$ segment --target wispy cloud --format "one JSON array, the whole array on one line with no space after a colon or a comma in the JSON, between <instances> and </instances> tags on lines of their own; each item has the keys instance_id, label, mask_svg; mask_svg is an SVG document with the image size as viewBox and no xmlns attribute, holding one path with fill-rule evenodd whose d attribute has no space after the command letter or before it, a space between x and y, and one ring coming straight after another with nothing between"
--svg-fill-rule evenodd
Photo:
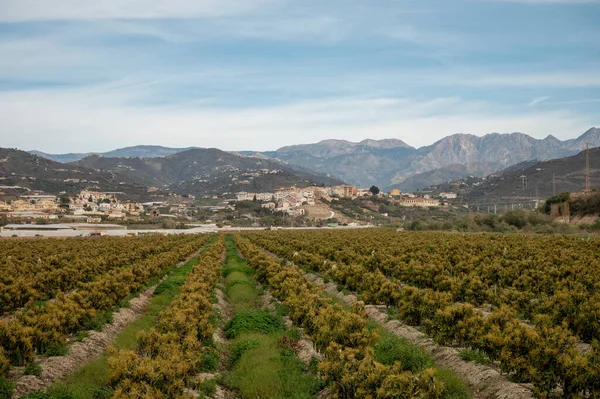
<instances>
[{"instance_id":1,"label":"wispy cloud","mask_svg":"<svg viewBox=\"0 0 600 399\"><path fill-rule=\"evenodd\" d=\"M296 137L296 142L318 141L327 138L343 138L356 141L367 138L399 138L415 146L427 145L448 134L463 132L481 135L486 133L522 131L541 137L550 133L563 138L576 136L593 124L591 120L568 111L522 112L505 112L495 104L465 101L459 97L435 98L429 100L397 97L357 97L299 101L283 105L247 106L242 108L222 107L215 104L209 99L199 99L178 105L140 106L136 98L148 95L147 87L116 84L85 88L37 90L0 93L0 122L4 130L14 133L2 139L2 146L22 147L23 143L46 151L105 150L119 146L147 143L180 146L192 145L237 150L249 149L266 150L290 144L290 137Z\"/></svg>"},{"instance_id":2,"label":"wispy cloud","mask_svg":"<svg viewBox=\"0 0 600 399\"><path fill-rule=\"evenodd\" d=\"M584 99L580 100L564 101L552 102L553 105L572 105L581 104L596 103L600 103L600 98L596 99Z\"/></svg>"},{"instance_id":3,"label":"wispy cloud","mask_svg":"<svg viewBox=\"0 0 600 399\"><path fill-rule=\"evenodd\" d=\"M584 87L582 88L596 87L600 87L600 75L596 69L592 70L585 69L577 71L542 72L536 73L495 73L487 74L479 72L473 72L470 74L454 74L450 73L448 82L454 84L461 84L471 86L494 87L544 87L567 88Z\"/></svg>"},{"instance_id":4,"label":"wispy cloud","mask_svg":"<svg viewBox=\"0 0 600 399\"><path fill-rule=\"evenodd\" d=\"M230 15L244 13L272 3L278 2L278 0L155 0L151 1L143 0L104 0L100 1L60 0L49 1L43 0L0 0L0 21L7 22L55 20L83 20L116 19L181 18L208 17Z\"/></svg>"},{"instance_id":5,"label":"wispy cloud","mask_svg":"<svg viewBox=\"0 0 600 399\"><path fill-rule=\"evenodd\" d=\"M528 102L528 106L532 107L536 105L549 99L550 97L544 96L545 97L540 97L533 99L529 104Z\"/></svg>"},{"instance_id":6,"label":"wispy cloud","mask_svg":"<svg viewBox=\"0 0 600 399\"><path fill-rule=\"evenodd\" d=\"M600 0L480 0L478 1L491 2L507 2L529 4L537 4L541 5L546 4L565 4L570 5L583 4L596 3L600 3Z\"/></svg>"},{"instance_id":7,"label":"wispy cloud","mask_svg":"<svg viewBox=\"0 0 600 399\"><path fill-rule=\"evenodd\" d=\"M447 134L462 132L484 134L493 131L521 131L542 137L550 133L569 138L600 122L593 108L600 93L600 63L598 42L593 40L600 30L585 8L574 8L567 18L552 7L499 7L483 0L462 1L432 0L428 2L386 0L367 2L356 0L111 0L97 1L69 0L0 0L0 125L3 133L0 146L34 145L45 150L100 150L149 141L170 145L216 146L228 149L271 149L297 141L313 141L333 137L352 139L398 137L416 146L430 143ZM490 16L498 20L497 27L511 21L511 30L489 27ZM530 0L530 4L550 3Z\"/></svg>"}]
</instances>

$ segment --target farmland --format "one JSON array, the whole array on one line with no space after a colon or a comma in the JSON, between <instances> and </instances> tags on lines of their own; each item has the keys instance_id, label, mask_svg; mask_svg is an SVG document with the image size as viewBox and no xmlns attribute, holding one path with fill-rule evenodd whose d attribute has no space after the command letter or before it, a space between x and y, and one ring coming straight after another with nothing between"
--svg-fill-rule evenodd
<instances>
[{"instance_id":1,"label":"farmland","mask_svg":"<svg viewBox=\"0 0 600 399\"><path fill-rule=\"evenodd\" d=\"M600 346L597 340L600 327L600 267L597 256L600 243L596 238L585 242L580 238L554 237L535 237L519 235L475 235L432 233L399 233L392 231L375 231L321 232L251 233L246 234L254 243L312 272L316 272L357 293L365 303L388 305L393 315L406 324L420 327L440 344L481 351L506 374L515 380L532 384L535 393L543 398L556 392L557 388L567 397L574 395L598 395L600 387Z\"/></svg>"},{"instance_id":2,"label":"farmland","mask_svg":"<svg viewBox=\"0 0 600 399\"><path fill-rule=\"evenodd\" d=\"M0 398L204 398L460 398L597 397L600 393L600 265L597 256L600 240L570 237L434 233L401 233L387 229L355 230L249 231L226 235L195 235L53 240L0 240L0 391ZM120 314L130 312L130 318L121 319Z\"/></svg>"}]
</instances>

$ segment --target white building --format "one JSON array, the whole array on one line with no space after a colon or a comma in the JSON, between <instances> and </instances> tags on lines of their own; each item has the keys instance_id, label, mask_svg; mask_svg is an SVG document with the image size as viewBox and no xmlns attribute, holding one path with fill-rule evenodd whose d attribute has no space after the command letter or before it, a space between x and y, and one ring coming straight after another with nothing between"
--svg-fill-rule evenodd
<instances>
[{"instance_id":1,"label":"white building","mask_svg":"<svg viewBox=\"0 0 600 399\"><path fill-rule=\"evenodd\" d=\"M457 198L457 194L452 192L442 192L444 193L440 193L440 197L444 199L455 199Z\"/></svg>"}]
</instances>

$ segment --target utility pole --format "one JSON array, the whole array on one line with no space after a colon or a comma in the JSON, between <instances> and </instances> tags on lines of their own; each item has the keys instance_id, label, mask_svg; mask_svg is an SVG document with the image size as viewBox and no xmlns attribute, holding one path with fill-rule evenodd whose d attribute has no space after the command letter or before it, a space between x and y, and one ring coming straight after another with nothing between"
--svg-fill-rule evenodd
<instances>
[{"instance_id":1,"label":"utility pole","mask_svg":"<svg viewBox=\"0 0 600 399\"><path fill-rule=\"evenodd\" d=\"M527 176L523 175L521 176L520 176L522 180L522 188L524 191L527 187Z\"/></svg>"},{"instance_id":2,"label":"utility pole","mask_svg":"<svg viewBox=\"0 0 600 399\"><path fill-rule=\"evenodd\" d=\"M589 155L589 143L586 143L586 182L585 180L586 188L586 192L589 192L590 188L590 174Z\"/></svg>"}]
</instances>

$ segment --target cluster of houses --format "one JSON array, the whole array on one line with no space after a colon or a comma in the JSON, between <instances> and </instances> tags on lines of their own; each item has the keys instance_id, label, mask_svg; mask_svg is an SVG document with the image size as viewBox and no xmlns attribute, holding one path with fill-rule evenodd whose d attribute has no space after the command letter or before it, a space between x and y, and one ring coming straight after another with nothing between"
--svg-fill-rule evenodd
<instances>
[{"instance_id":1,"label":"cluster of houses","mask_svg":"<svg viewBox=\"0 0 600 399\"><path fill-rule=\"evenodd\" d=\"M291 215L299 215L304 214L304 209L299 207L305 205L315 205L315 199L323 198L329 201L335 200L339 198L354 198L373 195L369 189L363 189L348 185L338 185L340 186L296 188L297 187L283 188L274 192L240 192L236 193L236 201L260 201L263 207L275 212L282 211ZM457 199L457 193L441 193L435 198L426 193L421 196L411 193L401 193L399 189L394 189L390 192L377 194L380 196L389 196L397 205L411 207L437 207L442 205L444 200Z\"/></svg>"},{"instance_id":2,"label":"cluster of houses","mask_svg":"<svg viewBox=\"0 0 600 399\"><path fill-rule=\"evenodd\" d=\"M0 215L12 220L35 220L44 219L48 220L66 217L84 220L89 223L97 223L104 219L117 220L145 215L151 218L157 217L190 218L190 206L195 199L192 195L187 196L173 195L179 197L169 201L140 203L136 202L122 202L123 193L82 190L77 195L70 197L52 195L40 192L30 191L11 201L0 201ZM307 206L315 205L317 200L322 198L332 202L342 198L355 198L373 195L369 189L363 189L348 185L323 187L314 186L302 188L287 187L271 192L235 192L235 201L258 201L262 207L273 212L283 212L292 216L300 216L305 214ZM377 195L388 197L397 205L411 207L438 207L458 196L454 193L442 193L434 198L427 194L417 195L395 189L388 193L381 193ZM214 212L234 208L227 199L222 206L199 206L195 209L206 209ZM161 215L159 209L167 212ZM218 199L215 195L211 199Z\"/></svg>"},{"instance_id":3,"label":"cluster of houses","mask_svg":"<svg viewBox=\"0 0 600 399\"><path fill-rule=\"evenodd\" d=\"M83 190L77 195L72 197L64 197L60 199L54 195L37 192L29 192L20 196L19 199L8 202L0 201L0 213L9 219L19 219L24 220L43 219L48 220L57 219L60 214L67 213L76 218L85 219L89 222L98 222L104 216L110 219L124 219L127 215L138 216L145 210L143 204L130 202L123 203L119 201L117 192L102 192Z\"/></svg>"},{"instance_id":4,"label":"cluster of houses","mask_svg":"<svg viewBox=\"0 0 600 399\"><path fill-rule=\"evenodd\" d=\"M106 216L110 219L124 219L128 214L131 216L139 216L144 210L143 204L139 203L129 202L121 203L117 196L124 193L112 192L103 192L82 190L78 195L69 199L68 208L73 215L90 216Z\"/></svg>"},{"instance_id":5,"label":"cluster of houses","mask_svg":"<svg viewBox=\"0 0 600 399\"><path fill-rule=\"evenodd\" d=\"M0 201L0 213L11 219L55 219L59 218L56 214L59 208L56 196L42 193L33 192L20 196L20 199L8 202Z\"/></svg>"}]
</instances>

